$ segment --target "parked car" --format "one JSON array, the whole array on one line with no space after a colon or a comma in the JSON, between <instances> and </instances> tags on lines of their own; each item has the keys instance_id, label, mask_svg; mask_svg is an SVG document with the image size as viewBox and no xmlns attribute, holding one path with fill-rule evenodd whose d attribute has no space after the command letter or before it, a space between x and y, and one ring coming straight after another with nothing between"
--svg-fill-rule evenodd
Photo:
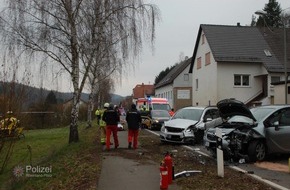
<instances>
[{"instance_id":1,"label":"parked car","mask_svg":"<svg viewBox=\"0 0 290 190\"><path fill-rule=\"evenodd\" d=\"M151 118L151 122L149 126L149 129L156 130L160 130L165 121L171 120L170 119L171 117L168 111L166 110L151 110L150 117Z\"/></svg>"},{"instance_id":2,"label":"parked car","mask_svg":"<svg viewBox=\"0 0 290 190\"><path fill-rule=\"evenodd\" d=\"M215 154L216 150L216 138L215 134L218 127L222 132L222 148L227 158L239 159L243 158L249 161L261 161L265 159L267 155L277 153L290 153L290 144L289 140L290 134L290 105L269 105L256 107L249 109L240 101L229 99L221 100L217 105L221 117L223 121L214 128L210 128L205 131L204 140L204 144L209 150Z\"/></svg>"},{"instance_id":3,"label":"parked car","mask_svg":"<svg viewBox=\"0 0 290 190\"><path fill-rule=\"evenodd\" d=\"M215 118L219 117L218 111L217 107L211 106L206 107L186 107L178 110L170 120L165 122L160 131L160 138L161 142L168 142L177 143L190 144L201 143L203 139L204 131L204 126L206 122L210 121Z\"/></svg>"}]
</instances>

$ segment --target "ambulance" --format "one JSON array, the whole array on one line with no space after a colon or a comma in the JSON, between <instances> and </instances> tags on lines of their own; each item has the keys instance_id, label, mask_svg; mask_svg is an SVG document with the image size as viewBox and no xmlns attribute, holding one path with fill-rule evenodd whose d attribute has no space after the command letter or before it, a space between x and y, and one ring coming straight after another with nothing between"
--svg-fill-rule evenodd
<instances>
[{"instance_id":1,"label":"ambulance","mask_svg":"<svg viewBox=\"0 0 290 190\"><path fill-rule=\"evenodd\" d=\"M167 99L165 98L158 98L148 97L146 98L138 98L136 102L136 106L138 110L144 111L146 110L150 110L151 107L152 109L153 110L165 110L170 111L171 109L170 105L169 104Z\"/></svg>"}]
</instances>

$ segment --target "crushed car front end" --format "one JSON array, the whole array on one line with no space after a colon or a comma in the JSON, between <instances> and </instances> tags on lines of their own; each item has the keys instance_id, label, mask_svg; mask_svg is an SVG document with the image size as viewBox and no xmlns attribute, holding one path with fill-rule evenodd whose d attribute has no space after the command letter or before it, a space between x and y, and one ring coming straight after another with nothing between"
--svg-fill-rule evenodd
<instances>
[{"instance_id":1,"label":"crushed car front end","mask_svg":"<svg viewBox=\"0 0 290 190\"><path fill-rule=\"evenodd\" d=\"M196 121L183 119L173 119L175 120L170 120L166 122L163 123L165 124L161 127L160 134L160 138L161 142L166 142L184 144L194 144L195 140L194 132L196 128L195 129L195 125L199 122Z\"/></svg>"}]
</instances>

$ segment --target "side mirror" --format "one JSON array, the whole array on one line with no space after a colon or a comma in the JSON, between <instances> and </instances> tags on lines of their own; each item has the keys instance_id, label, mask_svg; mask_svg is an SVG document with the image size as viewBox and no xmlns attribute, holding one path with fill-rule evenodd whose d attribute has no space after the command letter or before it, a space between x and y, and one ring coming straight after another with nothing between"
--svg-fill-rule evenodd
<instances>
[{"instance_id":1,"label":"side mirror","mask_svg":"<svg viewBox=\"0 0 290 190\"><path fill-rule=\"evenodd\" d=\"M205 118L204 121L204 122L208 122L213 120L214 119L207 117L209 118Z\"/></svg>"},{"instance_id":2,"label":"side mirror","mask_svg":"<svg viewBox=\"0 0 290 190\"><path fill-rule=\"evenodd\" d=\"M279 129L279 121L275 121L273 124L275 128L275 131L278 131Z\"/></svg>"}]
</instances>

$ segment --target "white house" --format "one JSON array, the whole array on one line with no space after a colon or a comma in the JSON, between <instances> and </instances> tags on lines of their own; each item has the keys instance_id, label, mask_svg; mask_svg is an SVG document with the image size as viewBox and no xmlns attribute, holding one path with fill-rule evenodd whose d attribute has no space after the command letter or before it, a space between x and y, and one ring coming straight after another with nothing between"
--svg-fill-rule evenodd
<instances>
[{"instance_id":1,"label":"white house","mask_svg":"<svg viewBox=\"0 0 290 190\"><path fill-rule=\"evenodd\" d=\"M155 95L156 97L167 98L171 107L177 110L183 107L190 106L192 105L192 76L189 72L190 65L191 63L191 59L187 59L185 60L174 67L159 83L155 85Z\"/></svg>"},{"instance_id":2,"label":"white house","mask_svg":"<svg viewBox=\"0 0 290 190\"><path fill-rule=\"evenodd\" d=\"M283 37L281 30L271 31L248 26L235 26L213 25L205 25L201 24L199 29L189 73L192 73L193 86L192 87L192 105L214 105L219 101L226 98L234 98L241 101L250 106L254 103L265 104L274 104L274 97L275 93L271 82L276 81L285 81L283 54Z\"/></svg>"},{"instance_id":3,"label":"white house","mask_svg":"<svg viewBox=\"0 0 290 190\"><path fill-rule=\"evenodd\" d=\"M282 82L274 82L271 84L275 87L273 89L274 91L274 103L277 104L285 104L285 81L280 81ZM289 104L290 102L289 91L290 90L288 87L287 94L287 104ZM289 79L287 82L289 83Z\"/></svg>"}]
</instances>

